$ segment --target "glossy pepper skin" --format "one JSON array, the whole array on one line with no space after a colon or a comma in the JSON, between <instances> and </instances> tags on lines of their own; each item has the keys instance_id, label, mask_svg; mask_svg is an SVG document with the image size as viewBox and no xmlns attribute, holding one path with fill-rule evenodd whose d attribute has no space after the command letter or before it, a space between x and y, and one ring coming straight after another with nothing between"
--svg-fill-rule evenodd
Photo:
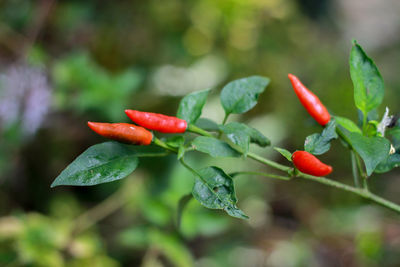
<instances>
[{"instance_id":1,"label":"glossy pepper skin","mask_svg":"<svg viewBox=\"0 0 400 267\"><path fill-rule=\"evenodd\" d=\"M139 126L133 124L123 123L106 123L92 122L88 122L88 126L96 133L110 139L125 143L139 145L147 145L151 144L153 137L151 132Z\"/></svg>"},{"instance_id":2,"label":"glossy pepper skin","mask_svg":"<svg viewBox=\"0 0 400 267\"><path fill-rule=\"evenodd\" d=\"M331 173L333 169L332 168L332 167L323 163L313 155L311 153L304 151L297 151L292 154L292 160L297 169L304 173L316 176L325 176Z\"/></svg>"},{"instance_id":3,"label":"glossy pepper skin","mask_svg":"<svg viewBox=\"0 0 400 267\"><path fill-rule=\"evenodd\" d=\"M307 111L320 125L324 126L330 121L331 117L325 106L321 102L318 97L305 87L297 77L291 74L287 74L291 82L295 92L298 97L300 101Z\"/></svg>"},{"instance_id":4,"label":"glossy pepper skin","mask_svg":"<svg viewBox=\"0 0 400 267\"><path fill-rule=\"evenodd\" d=\"M163 133L184 133L187 128L187 121L183 120L176 117L168 116L162 114L147 112L143 112L135 110L125 110L125 112L130 119L135 123L150 130L157 131Z\"/></svg>"}]
</instances>

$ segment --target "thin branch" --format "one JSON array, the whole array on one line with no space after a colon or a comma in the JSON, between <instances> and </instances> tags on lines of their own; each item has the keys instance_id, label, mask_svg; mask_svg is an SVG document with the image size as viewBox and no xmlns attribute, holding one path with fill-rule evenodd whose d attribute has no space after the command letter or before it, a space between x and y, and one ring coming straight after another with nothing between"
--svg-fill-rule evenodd
<instances>
[{"instance_id":1,"label":"thin branch","mask_svg":"<svg viewBox=\"0 0 400 267\"><path fill-rule=\"evenodd\" d=\"M169 151L164 151L166 152L162 152L146 153L138 153L134 155L137 157L162 157L167 156L171 154Z\"/></svg>"},{"instance_id":2,"label":"thin branch","mask_svg":"<svg viewBox=\"0 0 400 267\"><path fill-rule=\"evenodd\" d=\"M189 124L189 126L187 130L193 133L194 133L205 136L210 137L214 137L214 135L209 132L202 129L192 124Z\"/></svg>"},{"instance_id":3,"label":"thin branch","mask_svg":"<svg viewBox=\"0 0 400 267\"><path fill-rule=\"evenodd\" d=\"M254 153L250 152L246 155L250 158L264 164L274 168L288 173L293 170L293 168L280 164L265 158ZM236 150L241 153L243 153L237 149Z\"/></svg>"},{"instance_id":4,"label":"thin branch","mask_svg":"<svg viewBox=\"0 0 400 267\"><path fill-rule=\"evenodd\" d=\"M358 169L359 172L364 181L368 178L368 177L364 170L362 166L362 163L358 154L355 154L356 161Z\"/></svg>"},{"instance_id":5,"label":"thin branch","mask_svg":"<svg viewBox=\"0 0 400 267\"><path fill-rule=\"evenodd\" d=\"M397 204L378 196L370 192L365 188L358 188L332 180L322 177L318 177L299 172L296 175L296 177L306 179L342 190L356 194L364 198L372 201L380 205L393 210L400 213L400 205ZM248 153L248 157L261 163L267 165L271 167L288 173L289 174L293 173L293 168L275 162L253 153ZM214 137L212 134L206 131L195 126L189 126L189 131L205 136ZM361 167L361 163L359 161L358 155L355 155L358 168L363 177L366 177ZM338 132L341 137L344 136L340 129ZM240 153L243 153L238 148L233 148ZM346 142L348 138L344 138Z\"/></svg>"},{"instance_id":6,"label":"thin branch","mask_svg":"<svg viewBox=\"0 0 400 267\"><path fill-rule=\"evenodd\" d=\"M263 176L275 179L288 181L289 179L290 181L291 177L278 175L266 173L260 172L236 172L229 175L232 177L234 177L240 175L252 175Z\"/></svg>"},{"instance_id":7,"label":"thin branch","mask_svg":"<svg viewBox=\"0 0 400 267\"><path fill-rule=\"evenodd\" d=\"M359 188L361 187L360 183L360 179L357 166L356 160L356 156L354 151L352 149L350 152L351 157L352 169L352 170L354 181L355 187Z\"/></svg>"},{"instance_id":8,"label":"thin branch","mask_svg":"<svg viewBox=\"0 0 400 267\"><path fill-rule=\"evenodd\" d=\"M363 112L363 116L362 129L363 134L365 135L367 130L367 122L368 114Z\"/></svg>"},{"instance_id":9,"label":"thin branch","mask_svg":"<svg viewBox=\"0 0 400 267\"><path fill-rule=\"evenodd\" d=\"M229 113L225 113L224 119L223 120L222 125L225 125L227 121L230 114ZM222 135L222 131L220 131L218 135L218 139L220 139Z\"/></svg>"},{"instance_id":10,"label":"thin branch","mask_svg":"<svg viewBox=\"0 0 400 267\"><path fill-rule=\"evenodd\" d=\"M224 119L223 120L222 125L226 125L225 124L227 121L230 114L229 113L225 113Z\"/></svg>"},{"instance_id":11,"label":"thin branch","mask_svg":"<svg viewBox=\"0 0 400 267\"><path fill-rule=\"evenodd\" d=\"M177 153L178 151L178 150L167 145L166 143L155 137L154 136L153 142L154 144L159 146L165 149L174 153Z\"/></svg>"}]
</instances>

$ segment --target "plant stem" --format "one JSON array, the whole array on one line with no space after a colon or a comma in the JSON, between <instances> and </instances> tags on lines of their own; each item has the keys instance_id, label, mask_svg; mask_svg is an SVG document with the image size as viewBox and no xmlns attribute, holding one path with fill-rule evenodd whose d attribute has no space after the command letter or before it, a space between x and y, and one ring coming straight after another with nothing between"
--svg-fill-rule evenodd
<instances>
[{"instance_id":1,"label":"plant stem","mask_svg":"<svg viewBox=\"0 0 400 267\"><path fill-rule=\"evenodd\" d=\"M358 194L360 194L360 192L365 192L361 189L359 189L349 185L343 183L328 179L324 177L318 177L302 173L299 173L295 176L302 178L323 184L333 187L343 190L351 192Z\"/></svg>"},{"instance_id":2,"label":"plant stem","mask_svg":"<svg viewBox=\"0 0 400 267\"><path fill-rule=\"evenodd\" d=\"M351 151L352 169L354 180L355 186L359 188L361 187L361 185L359 176L360 174L363 180L363 187L368 191L367 179L368 177L366 173L364 172L359 156L356 151L355 151L351 145L351 143L347 137L341 130L338 126L336 129L336 131L341 138L349 145Z\"/></svg>"},{"instance_id":3,"label":"plant stem","mask_svg":"<svg viewBox=\"0 0 400 267\"><path fill-rule=\"evenodd\" d=\"M364 179L363 180L363 186L364 190L369 191L368 184L368 179L366 178Z\"/></svg>"},{"instance_id":4,"label":"plant stem","mask_svg":"<svg viewBox=\"0 0 400 267\"><path fill-rule=\"evenodd\" d=\"M192 124L189 124L188 128L187 130L194 133L198 133L197 134L209 137L215 137L212 134L207 131L204 130Z\"/></svg>"},{"instance_id":5,"label":"plant stem","mask_svg":"<svg viewBox=\"0 0 400 267\"><path fill-rule=\"evenodd\" d=\"M267 159L251 152L250 152L246 155L249 157L259 162L277 169L288 172L288 171L292 169L292 168L279 164L273 161ZM194 133L209 137L214 137L212 134L194 125L189 125L189 126L188 130ZM237 151L242 154L244 153L238 149L234 148Z\"/></svg>"},{"instance_id":6,"label":"plant stem","mask_svg":"<svg viewBox=\"0 0 400 267\"><path fill-rule=\"evenodd\" d=\"M224 119L223 120L222 125L226 125L225 124L230 114L229 113L225 113Z\"/></svg>"},{"instance_id":7,"label":"plant stem","mask_svg":"<svg viewBox=\"0 0 400 267\"><path fill-rule=\"evenodd\" d=\"M359 173L364 180L368 179L367 178L367 174L364 172L360 158L358 154L355 154L356 161Z\"/></svg>"},{"instance_id":8,"label":"plant stem","mask_svg":"<svg viewBox=\"0 0 400 267\"><path fill-rule=\"evenodd\" d=\"M400 213L400 206L394 203L376 195L370 192L365 192L364 195L365 198L369 199L382 206L393 210L399 213Z\"/></svg>"},{"instance_id":9,"label":"plant stem","mask_svg":"<svg viewBox=\"0 0 400 267\"><path fill-rule=\"evenodd\" d=\"M278 175L266 173L258 172L237 172L229 175L233 177L239 175L254 175L263 176L275 179L284 180L288 181L289 179L290 181L291 177Z\"/></svg>"},{"instance_id":10,"label":"plant stem","mask_svg":"<svg viewBox=\"0 0 400 267\"><path fill-rule=\"evenodd\" d=\"M251 152L250 151L247 155L247 156L259 162L277 169L287 172L291 170L292 168L282 165L273 161L267 159ZM212 134L194 125L190 124L188 128L188 130L194 133L196 133L203 136L211 137L215 138ZM234 149L240 153L243 154L243 152L236 148L232 148Z\"/></svg>"},{"instance_id":11,"label":"plant stem","mask_svg":"<svg viewBox=\"0 0 400 267\"><path fill-rule=\"evenodd\" d=\"M287 172L291 171L293 168L283 165L267 159L254 153L250 152L248 152L247 156L252 159L269 166L282 171ZM236 150L241 153L242 152L237 149Z\"/></svg>"},{"instance_id":12,"label":"plant stem","mask_svg":"<svg viewBox=\"0 0 400 267\"><path fill-rule=\"evenodd\" d=\"M363 135L366 135L367 125L367 120L368 114L365 114L363 111L363 118L362 129Z\"/></svg>"},{"instance_id":13,"label":"plant stem","mask_svg":"<svg viewBox=\"0 0 400 267\"><path fill-rule=\"evenodd\" d=\"M353 148L350 141L347 137L341 130L338 126L336 129L336 131L341 138L349 145L351 152L352 170L355 186L359 188L361 187L360 178L359 176L360 174L363 180L363 186L368 192L367 177L368 177L364 171L358 154L357 153Z\"/></svg>"},{"instance_id":14,"label":"plant stem","mask_svg":"<svg viewBox=\"0 0 400 267\"><path fill-rule=\"evenodd\" d=\"M199 174L201 173L199 173L185 162L182 157L179 161L180 161L182 165L196 176L207 186L211 193L215 195L218 199L219 198L214 191L215 190L211 187L210 186L204 178L204 177Z\"/></svg>"},{"instance_id":15,"label":"plant stem","mask_svg":"<svg viewBox=\"0 0 400 267\"><path fill-rule=\"evenodd\" d=\"M209 188L211 192L214 192L213 188L211 188L205 179L198 172L190 166L181 158L179 161L180 161L182 165L196 176L201 179L203 183Z\"/></svg>"},{"instance_id":16,"label":"plant stem","mask_svg":"<svg viewBox=\"0 0 400 267\"><path fill-rule=\"evenodd\" d=\"M230 114L229 113L225 113L224 119L223 120L222 125L226 125L224 124L226 123L228 118ZM218 139L220 139L222 135L222 131L220 131L218 135Z\"/></svg>"},{"instance_id":17,"label":"plant stem","mask_svg":"<svg viewBox=\"0 0 400 267\"><path fill-rule=\"evenodd\" d=\"M343 140L349 145L350 149L352 149L352 146L350 140L348 138L342 131L339 127L336 127L336 132L342 139Z\"/></svg>"},{"instance_id":18,"label":"plant stem","mask_svg":"<svg viewBox=\"0 0 400 267\"><path fill-rule=\"evenodd\" d=\"M163 157L171 154L170 153L169 151L164 151L166 152L162 152L146 153L138 153L134 155L137 157Z\"/></svg>"},{"instance_id":19,"label":"plant stem","mask_svg":"<svg viewBox=\"0 0 400 267\"><path fill-rule=\"evenodd\" d=\"M296 177L299 177L310 180L330 186L335 187L342 190L354 193L366 199L368 199L384 207L388 208L397 212L400 213L400 205L397 204L387 200L372 193L364 189L361 189L357 188L338 182L322 177L317 177L309 175L302 173L301 173Z\"/></svg>"},{"instance_id":20,"label":"plant stem","mask_svg":"<svg viewBox=\"0 0 400 267\"><path fill-rule=\"evenodd\" d=\"M363 189L354 187L343 183L332 180L322 177L318 177L306 174L300 172L296 174L296 177L305 179L309 180L329 186L333 187L356 194L366 199L368 199L380 205L400 213L400 205L387 200L372 193L368 191L365 183ZM276 169L286 172L289 174L293 172L293 168L275 162L253 153L249 152L247 156L252 159ZM212 134L206 131L195 126L189 127L190 131L201 135L210 137L214 137ZM358 155L355 154L356 161L358 169L365 182L367 177L364 173ZM183 165L193 172L198 175L196 171L182 161L181 162ZM340 136L344 135L339 129L338 133ZM347 137L343 139L347 142ZM242 153L242 151L235 149L239 152ZM172 151L175 153L177 151Z\"/></svg>"},{"instance_id":21,"label":"plant stem","mask_svg":"<svg viewBox=\"0 0 400 267\"><path fill-rule=\"evenodd\" d=\"M351 157L352 169L352 170L354 181L355 187L359 188L361 187L360 183L360 179L357 167L356 158L355 152L352 149L350 152Z\"/></svg>"},{"instance_id":22,"label":"plant stem","mask_svg":"<svg viewBox=\"0 0 400 267\"><path fill-rule=\"evenodd\" d=\"M159 139L155 137L153 140L153 142L154 144L159 146L165 149L174 153L177 153L178 151L178 150L169 146L165 143Z\"/></svg>"}]
</instances>

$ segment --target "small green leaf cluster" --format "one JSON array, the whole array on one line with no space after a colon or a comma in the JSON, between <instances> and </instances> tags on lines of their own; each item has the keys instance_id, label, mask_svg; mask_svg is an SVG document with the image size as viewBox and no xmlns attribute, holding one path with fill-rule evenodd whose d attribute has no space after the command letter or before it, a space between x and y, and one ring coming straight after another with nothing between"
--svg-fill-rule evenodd
<instances>
[{"instance_id":1,"label":"small green leaf cluster","mask_svg":"<svg viewBox=\"0 0 400 267\"><path fill-rule=\"evenodd\" d=\"M270 140L259 131L241 122L227 122L230 114L242 114L250 110L257 104L259 95L264 92L270 81L267 77L253 76L232 81L222 88L220 101L226 115L221 123L201 117L210 89L190 93L181 100L177 113L177 117L186 121L188 126L185 133L162 139L153 138L153 145L145 148L113 142L108 142L92 146L75 159L53 182L52 187L62 185L89 186L123 179L132 173L138 166L140 157L160 157L175 153L179 162L194 175L192 192L182 198L178 205L178 218L180 218L185 206L192 197L205 207L224 211L231 216L243 219L249 218L237 206L236 192L233 177L242 174L254 174L282 180L291 180L295 176L351 192L399 212L400 206L376 196L368 191L367 179L373 172L380 173L386 172L400 165L400 153L395 152L400 149L400 121L394 123L387 110L379 122L377 109L383 100L384 90L382 78L376 66L359 45L354 41L350 57L350 72L354 87L354 97L360 120L356 123L346 117L332 116L330 121L320 133L314 133L305 139L304 150L315 155L321 155L330 150L332 140L339 139L344 146L349 149L351 154L355 187L325 178L304 174L294 168L277 163L251 152L251 143L263 148L271 145ZM249 158L275 169L285 172L285 176L270 173L240 172L230 175L218 166L192 167L185 160L185 155L192 152L201 152L213 157ZM274 149L291 162L292 158L291 152L282 148L274 147ZM363 188L361 188L359 177L363 178ZM200 135L193 138L193 134Z\"/></svg>"},{"instance_id":2,"label":"small green leaf cluster","mask_svg":"<svg viewBox=\"0 0 400 267\"><path fill-rule=\"evenodd\" d=\"M195 179L192 194L194 198L207 208L223 210L231 216L244 219L248 217L236 205L237 201L233 179L220 168L216 166L209 166L198 170L188 165L184 160L185 153L192 151L202 152L214 157L246 157L250 149L250 144L255 144L261 147L270 146L270 140L259 131L243 123L233 122L226 124L229 114L241 114L251 109L256 105L259 95L269 83L269 79L258 76L247 77L228 83L221 91L221 104L225 111L225 119L221 125L207 118L200 118L210 90L204 90L191 93L182 98L177 113L177 117L184 120L188 123L187 131L202 135L195 138L190 138L190 133L170 137L163 140L155 138L153 144L164 149L153 151L146 148L113 142L107 142L90 147L71 163L53 182L52 187L61 185L90 186L122 179L131 174L138 167L139 157L165 156L171 153L176 153L179 161L189 170L193 173ZM180 201L183 206L188 201ZM214 131L214 134L206 131Z\"/></svg>"},{"instance_id":3,"label":"small green leaf cluster","mask_svg":"<svg viewBox=\"0 0 400 267\"><path fill-rule=\"evenodd\" d=\"M355 104L359 111L360 117L358 124L360 128L350 121L344 118L336 118L351 146L360 156L363 159L368 177L375 171L380 173L389 171L395 167L400 163L398 153L390 149L399 137L399 125L395 125L391 128L387 128L390 124L390 117L388 120L388 114L384 115L380 123L373 118L378 118L377 109L382 102L384 95L384 86L383 79L373 61L366 54L358 43L354 40L350 56L350 72L354 87L354 96ZM382 132L376 131L380 127ZM385 129L389 130L385 136Z\"/></svg>"},{"instance_id":4,"label":"small green leaf cluster","mask_svg":"<svg viewBox=\"0 0 400 267\"><path fill-rule=\"evenodd\" d=\"M366 179L374 172L380 173L389 171L400 164L398 153L390 153L391 147L391 143L400 137L400 130L397 125L389 129L385 132L391 120L387 110L381 121L376 121L379 116L377 109L383 100L384 94L384 83L378 69L372 60L367 55L359 44L353 40L353 45L351 50L349 63L350 67L350 74L354 87L354 100L360 116L358 124L347 118L339 116L334 116L330 122L322 132L313 134L306 138L304 146L305 150L315 155L320 155L326 152L330 149L330 142L339 136L343 144L352 151L356 153L356 160L359 166L357 172ZM365 174L360 162L359 157L363 160L365 167Z\"/></svg>"}]
</instances>

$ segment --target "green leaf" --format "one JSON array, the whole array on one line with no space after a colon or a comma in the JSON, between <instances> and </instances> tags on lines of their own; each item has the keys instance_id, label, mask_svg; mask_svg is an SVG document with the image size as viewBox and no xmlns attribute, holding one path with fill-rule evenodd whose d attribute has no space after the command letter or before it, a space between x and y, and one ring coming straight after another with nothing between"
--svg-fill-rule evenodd
<instances>
[{"instance_id":1,"label":"green leaf","mask_svg":"<svg viewBox=\"0 0 400 267\"><path fill-rule=\"evenodd\" d=\"M178 148L183 145L185 140L183 136L173 136L169 138L164 142L168 145L168 146L176 148Z\"/></svg>"},{"instance_id":2,"label":"green leaf","mask_svg":"<svg viewBox=\"0 0 400 267\"><path fill-rule=\"evenodd\" d=\"M368 121L367 125L368 125L365 135L368 136L377 136L379 134L379 136L383 136L380 134L378 132L378 128L379 122L375 120L371 120L369 121Z\"/></svg>"},{"instance_id":3,"label":"green leaf","mask_svg":"<svg viewBox=\"0 0 400 267\"><path fill-rule=\"evenodd\" d=\"M366 167L367 175L371 175L379 163L383 161L389 155L390 147L390 142L386 139L382 137L365 137L358 133L348 133L346 134L350 141L352 146L359 155L360 155L364 162Z\"/></svg>"},{"instance_id":4,"label":"green leaf","mask_svg":"<svg viewBox=\"0 0 400 267\"><path fill-rule=\"evenodd\" d=\"M379 111L378 113L377 108L374 109L368 112L366 121L374 120L378 120L379 118ZM363 112L359 109L357 107L358 124L358 125L362 125L364 121L364 116Z\"/></svg>"},{"instance_id":5,"label":"green leaf","mask_svg":"<svg viewBox=\"0 0 400 267\"><path fill-rule=\"evenodd\" d=\"M183 157L185 153L185 144L184 146L185 140L183 136L174 136L167 141L167 145L178 149L177 158L178 160L182 158L184 158Z\"/></svg>"},{"instance_id":6,"label":"green leaf","mask_svg":"<svg viewBox=\"0 0 400 267\"><path fill-rule=\"evenodd\" d=\"M259 131L256 129L245 125L246 129L245 128L246 133L250 136L250 142L253 143L254 143L261 147L265 147L270 145L271 144L270 140Z\"/></svg>"},{"instance_id":7,"label":"green leaf","mask_svg":"<svg viewBox=\"0 0 400 267\"><path fill-rule=\"evenodd\" d=\"M354 92L355 104L357 108L361 110L364 115L368 114L372 110L378 107L381 103L383 99L384 93L384 87L383 80L377 68L374 63L365 53L361 47L354 41L350 56L350 72L354 87Z\"/></svg>"},{"instance_id":8,"label":"green leaf","mask_svg":"<svg viewBox=\"0 0 400 267\"><path fill-rule=\"evenodd\" d=\"M196 180L192 191L193 197L197 200L204 206L211 209L221 209L228 213L231 216L238 218L245 219L249 218L236 206L237 200L235 193L234 184L232 178L227 175L223 170L217 167L212 166L203 169L199 171L200 178L196 178Z\"/></svg>"},{"instance_id":9,"label":"green leaf","mask_svg":"<svg viewBox=\"0 0 400 267\"><path fill-rule=\"evenodd\" d=\"M311 135L306 138L304 146L305 147L305 151L309 152L315 155L320 155L326 152L330 149L330 144L331 140L335 139L338 137L336 133L336 123L334 119L333 118L326 126L321 134L317 133Z\"/></svg>"},{"instance_id":10,"label":"green leaf","mask_svg":"<svg viewBox=\"0 0 400 267\"><path fill-rule=\"evenodd\" d=\"M337 124L338 125L344 128L348 131L351 132L362 133L360 129L354 122L347 118L338 116L334 116L335 119Z\"/></svg>"},{"instance_id":11,"label":"green leaf","mask_svg":"<svg viewBox=\"0 0 400 267\"><path fill-rule=\"evenodd\" d=\"M206 118L199 118L196 122L196 126L203 129L207 131L213 131L215 132L219 131L219 125L215 122L210 119Z\"/></svg>"},{"instance_id":12,"label":"green leaf","mask_svg":"<svg viewBox=\"0 0 400 267\"><path fill-rule=\"evenodd\" d=\"M400 165L400 154L392 154L394 155L389 155L385 160L379 163L375 170L376 173L384 173L389 171L396 167L399 167Z\"/></svg>"},{"instance_id":13,"label":"green leaf","mask_svg":"<svg viewBox=\"0 0 400 267\"><path fill-rule=\"evenodd\" d=\"M243 127L237 127L240 123L236 123L234 124L238 124L237 126L232 123L229 124L220 126L221 131L224 132L228 139L233 143L239 146L243 152L244 155L246 156L249 150L250 138L248 134L247 135L245 131L243 131Z\"/></svg>"},{"instance_id":14,"label":"green leaf","mask_svg":"<svg viewBox=\"0 0 400 267\"><path fill-rule=\"evenodd\" d=\"M264 90L269 83L271 79L263 77L257 76L252 76L250 77L241 79L233 81L229 83L222 89L221 96L221 103L227 115L228 114L239 114L244 113L251 109L257 104L258 97Z\"/></svg>"},{"instance_id":15,"label":"green leaf","mask_svg":"<svg viewBox=\"0 0 400 267\"><path fill-rule=\"evenodd\" d=\"M177 158L178 160L182 158L184 156L185 150L185 144L184 146L185 141L184 137L179 135L180 136L173 136L167 139L165 143L169 146L178 149Z\"/></svg>"},{"instance_id":16,"label":"green leaf","mask_svg":"<svg viewBox=\"0 0 400 267\"><path fill-rule=\"evenodd\" d=\"M209 91L209 89L201 91L195 92L194 92L185 96L181 101L178 108L177 117L185 120L188 124L193 123L195 123L200 116L201 116L202 110L203 107L206 102Z\"/></svg>"},{"instance_id":17,"label":"green leaf","mask_svg":"<svg viewBox=\"0 0 400 267\"><path fill-rule=\"evenodd\" d=\"M241 155L240 154L227 144L227 143L217 139L211 137L207 137L201 136L192 141L192 146L193 144L195 150L211 155L213 157L238 157Z\"/></svg>"},{"instance_id":18,"label":"green leaf","mask_svg":"<svg viewBox=\"0 0 400 267\"><path fill-rule=\"evenodd\" d=\"M123 179L135 170L138 165L138 159L134 150L130 146L115 142L107 142L95 145L89 148L74 160L55 180L52 184L51 187L62 185L89 186L113 181Z\"/></svg>"},{"instance_id":19,"label":"green leaf","mask_svg":"<svg viewBox=\"0 0 400 267\"><path fill-rule=\"evenodd\" d=\"M274 147L274 151L275 150L281 154L283 156L289 161L292 162L292 153L287 150L282 148Z\"/></svg>"},{"instance_id":20,"label":"green leaf","mask_svg":"<svg viewBox=\"0 0 400 267\"><path fill-rule=\"evenodd\" d=\"M270 140L263 135L257 130L242 123L233 122L228 124L220 126L220 130L227 136L230 141L237 145L242 149L244 154L246 155L249 149L250 142L254 142L263 147L264 147L270 144Z\"/></svg>"},{"instance_id":21,"label":"green leaf","mask_svg":"<svg viewBox=\"0 0 400 267\"><path fill-rule=\"evenodd\" d=\"M178 149L177 158L179 161L182 157L183 159L183 157L185 153L185 146L181 145L183 146L180 146Z\"/></svg>"}]
</instances>

